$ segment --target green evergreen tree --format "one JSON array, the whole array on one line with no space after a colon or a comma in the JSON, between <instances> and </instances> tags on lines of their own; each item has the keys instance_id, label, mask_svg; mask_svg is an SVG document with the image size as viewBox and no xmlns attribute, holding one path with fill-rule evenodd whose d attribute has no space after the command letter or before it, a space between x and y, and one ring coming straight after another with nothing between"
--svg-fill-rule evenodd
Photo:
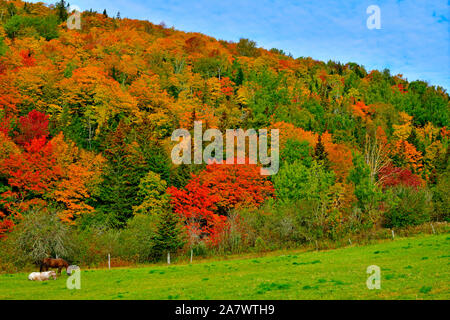
<instances>
[{"instance_id":1,"label":"green evergreen tree","mask_svg":"<svg viewBox=\"0 0 450 320\"><path fill-rule=\"evenodd\" d=\"M413 127L409 136L407 139L407 141L416 147L416 149L424 154L425 152L425 146L417 137L417 135L415 127Z\"/></svg>"},{"instance_id":2,"label":"green evergreen tree","mask_svg":"<svg viewBox=\"0 0 450 320\"><path fill-rule=\"evenodd\" d=\"M66 21L68 17L68 12L69 4L66 4L65 0L61 0L55 4L55 7L58 18L61 22Z\"/></svg>"},{"instance_id":3,"label":"green evergreen tree","mask_svg":"<svg viewBox=\"0 0 450 320\"><path fill-rule=\"evenodd\" d=\"M4 40L1 36L0 39L0 57L4 55L7 52L8 48L6 44L5 45Z\"/></svg>"},{"instance_id":4,"label":"green evergreen tree","mask_svg":"<svg viewBox=\"0 0 450 320\"><path fill-rule=\"evenodd\" d=\"M25 2L23 8L24 12L28 14L31 13L27 2Z\"/></svg>"},{"instance_id":5,"label":"green evergreen tree","mask_svg":"<svg viewBox=\"0 0 450 320\"><path fill-rule=\"evenodd\" d=\"M98 200L101 204L100 211L106 216L106 220L109 225L113 227L120 228L124 227L129 219L133 216L133 208L141 205L143 199L137 196L140 191L140 184L143 178L151 171L156 174L165 181L169 181L170 175L169 163L161 147L154 142L144 124L135 128L122 122L120 122L116 130L109 135L106 139L104 149L105 156L108 160L108 164L104 171L103 180L100 195Z\"/></svg>"},{"instance_id":6,"label":"green evergreen tree","mask_svg":"<svg viewBox=\"0 0 450 320\"><path fill-rule=\"evenodd\" d=\"M133 216L133 206L139 205L136 195L139 190L139 183L142 178L147 172L145 165L130 154L130 148L128 148L127 134L129 130L127 126L120 123L115 133L112 134L107 141L107 146L105 152L105 156L109 161L108 165L105 169L101 186L99 198L100 210L106 217L106 221L111 227L120 228L124 227L128 219Z\"/></svg>"},{"instance_id":7,"label":"green evergreen tree","mask_svg":"<svg viewBox=\"0 0 450 320\"><path fill-rule=\"evenodd\" d=\"M183 246L185 242L182 237L182 233L180 221L179 217L174 213L170 210L166 210L161 214L159 215L159 219L156 232L153 238L153 251L157 256L158 258L162 258L166 254L170 255L171 252L174 252L179 249Z\"/></svg>"},{"instance_id":8,"label":"green evergreen tree","mask_svg":"<svg viewBox=\"0 0 450 320\"><path fill-rule=\"evenodd\" d=\"M242 69L243 68L239 67L237 72L236 77L234 81L236 86L241 86L243 82L244 78L244 74Z\"/></svg>"},{"instance_id":9,"label":"green evergreen tree","mask_svg":"<svg viewBox=\"0 0 450 320\"><path fill-rule=\"evenodd\" d=\"M328 155L322 142L322 139L320 134L318 137L318 141L316 144L314 151L314 159L326 169L327 169L328 171L329 167Z\"/></svg>"},{"instance_id":10,"label":"green evergreen tree","mask_svg":"<svg viewBox=\"0 0 450 320\"><path fill-rule=\"evenodd\" d=\"M15 3L10 2L9 4L8 2L7 8L7 12L9 17L12 17L17 14L17 9L15 5L13 4Z\"/></svg>"}]
</instances>

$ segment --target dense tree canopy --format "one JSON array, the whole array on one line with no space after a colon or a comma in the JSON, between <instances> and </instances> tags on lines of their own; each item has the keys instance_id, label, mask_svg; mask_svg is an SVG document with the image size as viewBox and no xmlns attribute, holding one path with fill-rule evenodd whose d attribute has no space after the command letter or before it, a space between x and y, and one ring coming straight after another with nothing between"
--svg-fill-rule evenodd
<instances>
[{"instance_id":1,"label":"dense tree canopy","mask_svg":"<svg viewBox=\"0 0 450 320\"><path fill-rule=\"evenodd\" d=\"M401 75L391 75L389 71L368 70L355 63L320 62L308 57L294 58L277 49L264 50L248 39L240 39L238 43L217 40L199 33L188 33L143 21L114 17L88 10L81 14L82 29L67 28L67 5L63 0L52 6L0 0L0 10L7 12L0 22L0 237L12 230L32 207L53 206L63 222L70 224L95 223L121 229L136 215L158 215L177 214L193 235L212 238L226 228L230 213L245 207L260 207L266 200L290 203L306 200L320 201L324 213L336 224L344 224L356 212L362 217L370 211L389 212L391 221L410 221L398 217L390 200L403 203L412 193L433 190L439 218L445 220L445 187L448 183L449 95L442 87L431 86L422 81L409 82ZM180 127L192 131L194 121L203 121L203 131L209 128L280 129L280 171L274 178L259 175L259 165L174 165L170 158L172 132ZM176 224L175 219L159 225L161 232ZM395 194L402 200L387 197L400 187L409 189ZM161 251L170 248L160 233ZM420 204L429 207L421 197Z\"/></svg>"}]
</instances>

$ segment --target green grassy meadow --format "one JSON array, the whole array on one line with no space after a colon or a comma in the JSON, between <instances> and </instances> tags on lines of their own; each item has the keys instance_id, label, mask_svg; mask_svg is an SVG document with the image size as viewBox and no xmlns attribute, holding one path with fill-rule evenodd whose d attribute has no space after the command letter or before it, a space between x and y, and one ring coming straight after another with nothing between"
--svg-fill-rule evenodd
<instances>
[{"instance_id":1,"label":"green grassy meadow","mask_svg":"<svg viewBox=\"0 0 450 320\"><path fill-rule=\"evenodd\" d=\"M99 269L81 270L81 290L70 290L66 288L67 275L63 274L57 281L36 282L27 280L28 273L6 274L0 275L0 299L450 299L450 234L404 238L366 246L354 246L326 251L297 252L291 251L283 255L243 259L232 259L171 266L157 265L135 268ZM366 270L369 265L378 265L381 269L381 290L369 290L366 285L367 274Z\"/></svg>"}]
</instances>

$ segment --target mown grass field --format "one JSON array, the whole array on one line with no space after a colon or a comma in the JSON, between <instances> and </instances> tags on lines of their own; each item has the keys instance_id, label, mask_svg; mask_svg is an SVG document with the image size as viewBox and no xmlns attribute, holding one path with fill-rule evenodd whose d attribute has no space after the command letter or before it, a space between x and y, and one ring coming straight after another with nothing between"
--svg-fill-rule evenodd
<instances>
[{"instance_id":1,"label":"mown grass field","mask_svg":"<svg viewBox=\"0 0 450 320\"><path fill-rule=\"evenodd\" d=\"M356 246L327 251L309 252L290 252L286 255L244 259L166 266L161 265L138 268L127 268L107 270L81 270L81 290L67 290L66 285L67 276L65 274L55 281L39 282L28 281L26 273L0 275L0 299L450 299L450 234L398 239L368 246ZM367 275L366 270L369 265L378 265L381 269L381 290L369 290L366 285Z\"/></svg>"}]
</instances>

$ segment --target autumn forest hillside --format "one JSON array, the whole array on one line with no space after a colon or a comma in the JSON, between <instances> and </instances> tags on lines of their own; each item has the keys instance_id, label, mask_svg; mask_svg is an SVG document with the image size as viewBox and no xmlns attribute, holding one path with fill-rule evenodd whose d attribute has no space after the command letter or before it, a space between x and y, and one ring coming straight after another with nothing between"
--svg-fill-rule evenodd
<instances>
[{"instance_id":1,"label":"autumn forest hillside","mask_svg":"<svg viewBox=\"0 0 450 320\"><path fill-rule=\"evenodd\" d=\"M354 62L343 63L318 61L308 57L295 58L280 49L264 49L245 37L236 42L215 39L201 33L188 33L146 21L123 18L118 14L81 12L81 29L69 29L66 22L70 14L64 1L52 5L0 0L0 236L5 243L0 250L0 264L17 267L56 254L78 263L94 264L109 251L124 261L147 261L160 258L165 251L180 252L193 247L199 255L205 252L238 252L294 246L320 239L338 239L350 234L419 225L429 221L449 221L449 94L442 88L419 80L408 81L401 75L392 75L389 70L368 70ZM176 165L171 162L172 132L179 128L193 129L194 121L203 121L203 128L280 129L280 171L274 176L260 176L259 165ZM30 244L37 239L43 244L38 249Z\"/></svg>"}]
</instances>

